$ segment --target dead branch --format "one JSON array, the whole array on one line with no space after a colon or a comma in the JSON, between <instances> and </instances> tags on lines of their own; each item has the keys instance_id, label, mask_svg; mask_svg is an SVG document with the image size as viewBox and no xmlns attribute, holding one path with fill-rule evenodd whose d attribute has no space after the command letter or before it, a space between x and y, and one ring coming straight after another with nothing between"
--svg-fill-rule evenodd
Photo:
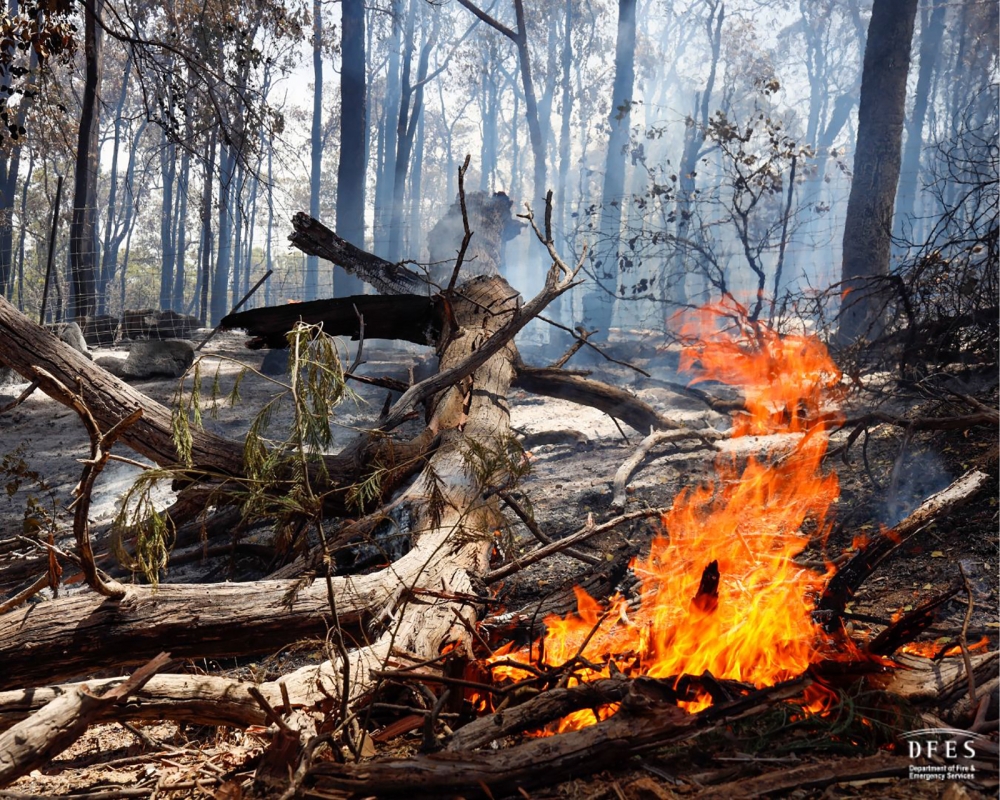
<instances>
[{"instance_id":1,"label":"dead branch","mask_svg":"<svg viewBox=\"0 0 1000 800\"><path fill-rule=\"evenodd\" d=\"M0 735L0 787L5 787L21 776L46 763L77 740L100 712L126 699L131 694L142 688L153 676L169 662L169 655L162 653L134 673L129 679L99 696L90 693L86 687L79 687L52 701L30 717Z\"/></svg>"},{"instance_id":2,"label":"dead branch","mask_svg":"<svg viewBox=\"0 0 1000 800\"><path fill-rule=\"evenodd\" d=\"M518 363L516 376L512 384L516 388L535 394L563 399L598 409L623 422L640 432L647 432L651 429L662 430L678 430L682 427L657 411L647 403L623 390L613 386L552 368L534 368Z\"/></svg>"},{"instance_id":3,"label":"dead branch","mask_svg":"<svg viewBox=\"0 0 1000 800\"><path fill-rule=\"evenodd\" d=\"M463 238L446 291L449 295L454 291L473 233L470 227L464 185L464 181L470 162L471 156L467 154L464 163L459 167L458 172L459 195L464 233Z\"/></svg>"},{"instance_id":4,"label":"dead branch","mask_svg":"<svg viewBox=\"0 0 1000 800\"><path fill-rule=\"evenodd\" d=\"M485 746L494 740L532 729L536 729L579 709L594 708L621 701L630 690L630 682L621 678L611 678L585 683L569 688L555 688L539 694L516 706L499 710L493 714L479 718L456 731L448 741L446 749L450 751L469 751Z\"/></svg>"},{"instance_id":5,"label":"dead branch","mask_svg":"<svg viewBox=\"0 0 1000 800\"><path fill-rule=\"evenodd\" d=\"M500 490L496 493L500 498L517 516L537 541L544 545L552 544L553 540L543 532L537 522L512 495L509 491ZM590 565L595 565L601 563L600 559L572 548L566 548L563 552L574 558Z\"/></svg>"},{"instance_id":6,"label":"dead branch","mask_svg":"<svg viewBox=\"0 0 1000 800\"><path fill-rule=\"evenodd\" d=\"M0 415L9 412L26 401L38 386L38 381L34 379L19 396L12 401L0 407Z\"/></svg>"},{"instance_id":7,"label":"dead branch","mask_svg":"<svg viewBox=\"0 0 1000 800\"><path fill-rule=\"evenodd\" d=\"M877 636L868 643L867 651L877 655L889 656L900 647L916 638L936 621L941 610L958 592L959 586L953 586L936 597L923 603L890 625Z\"/></svg>"},{"instance_id":8,"label":"dead branch","mask_svg":"<svg viewBox=\"0 0 1000 800\"><path fill-rule=\"evenodd\" d=\"M802 679L759 691L730 703L715 706L692 716L675 707L676 693L666 683L644 678L632 681L620 711L601 723L552 738L535 738L513 747L497 751L458 752L451 750L403 759L377 759L358 765L325 763L314 766L305 779L299 798L320 798L341 790L381 796L440 797L458 792L468 797L492 797L508 792L556 783L569 777L578 777L606 767L644 750L675 743L759 713L780 699L786 699L802 691L809 681Z\"/></svg>"},{"instance_id":9,"label":"dead branch","mask_svg":"<svg viewBox=\"0 0 1000 800\"><path fill-rule=\"evenodd\" d=\"M308 255L314 255L341 266L349 273L355 275L378 290L381 295L417 294L425 293L429 285L424 277L400 264L394 264L369 253L349 243L318 221L306 214L299 212L291 219L294 231L288 238L292 245Z\"/></svg>"},{"instance_id":10,"label":"dead branch","mask_svg":"<svg viewBox=\"0 0 1000 800\"><path fill-rule=\"evenodd\" d=\"M241 728L267 724L265 713L247 691L248 686L245 682L214 676L190 674L162 674L154 677L141 689L131 693L131 701L120 705L99 708L91 722L126 721L153 721L168 720L203 725L221 725ZM106 678L86 682L0 692L0 732L28 718L53 701L87 686L94 693L110 690L121 684L125 678ZM275 703L281 698L275 683L264 683L259 686L262 693Z\"/></svg>"},{"instance_id":11,"label":"dead branch","mask_svg":"<svg viewBox=\"0 0 1000 800\"><path fill-rule=\"evenodd\" d=\"M613 497L611 505L613 510L625 509L626 501L626 489L628 481L647 457L653 448L664 443L671 443L696 437L701 440L703 445L712 449L717 449L712 443L726 435L709 429L708 430L692 431L688 430L654 431L642 440L634 452L619 468L615 475L613 486Z\"/></svg>"},{"instance_id":12,"label":"dead branch","mask_svg":"<svg viewBox=\"0 0 1000 800\"><path fill-rule=\"evenodd\" d=\"M0 614L4 614L22 604L49 585L50 582L48 573L43 573L30 585L9 599L0 604Z\"/></svg>"},{"instance_id":13,"label":"dead branch","mask_svg":"<svg viewBox=\"0 0 1000 800\"><path fill-rule=\"evenodd\" d=\"M660 516L669 510L664 508L646 509L626 513L598 525L590 522L578 531L551 544L537 548L503 566L485 574L482 579L488 584L501 579L566 548L613 529L626 522L638 519Z\"/></svg>"},{"instance_id":14,"label":"dead branch","mask_svg":"<svg viewBox=\"0 0 1000 800\"><path fill-rule=\"evenodd\" d=\"M846 564L840 568L828 584L818 605L818 609L832 611L838 615L864 582L892 552L927 525L968 502L987 485L989 478L985 473L975 470L965 474L947 488L931 496L904 520L892 528L881 532L866 545Z\"/></svg>"},{"instance_id":15,"label":"dead branch","mask_svg":"<svg viewBox=\"0 0 1000 800\"><path fill-rule=\"evenodd\" d=\"M738 781L712 786L694 796L701 798L757 798L770 795L787 796L794 790L820 789L842 783L907 776L913 761L908 758L883 753L864 758L851 758L824 760L820 763L797 766L790 769L769 772L754 778L742 778Z\"/></svg>"}]
</instances>

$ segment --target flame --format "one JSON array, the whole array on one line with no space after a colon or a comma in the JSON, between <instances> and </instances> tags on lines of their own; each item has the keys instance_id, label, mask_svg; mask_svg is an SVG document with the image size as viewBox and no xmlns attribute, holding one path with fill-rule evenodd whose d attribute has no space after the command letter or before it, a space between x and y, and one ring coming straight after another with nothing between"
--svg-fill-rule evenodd
<instances>
[{"instance_id":1,"label":"flame","mask_svg":"<svg viewBox=\"0 0 1000 800\"><path fill-rule=\"evenodd\" d=\"M921 656L931 659L937 659L962 655L962 649L960 645L950 645L937 642L923 641L906 643L901 649L903 653ZM966 646L970 652L986 648L989 644L988 636L983 636L978 642Z\"/></svg>"},{"instance_id":2,"label":"flame","mask_svg":"<svg viewBox=\"0 0 1000 800\"><path fill-rule=\"evenodd\" d=\"M762 687L800 675L823 654L823 635L810 614L831 572L820 573L794 561L814 537L824 542L829 530L828 511L840 492L835 474L824 474L820 466L827 449L827 426L836 419L841 375L818 340L807 336L780 336L762 324L749 322L739 306L704 309L682 332L701 334L682 352L682 367L696 372L695 380L717 380L743 387L747 412L734 417L734 436L786 434L769 440L771 451L764 457L718 456L715 482L680 492L661 521L663 532L654 538L649 553L631 564L640 581L639 606L633 610L625 599L616 595L606 607L577 588L578 612L565 618L547 617L545 639L522 650L492 657L494 678L520 679L529 675L514 663L559 666L576 659L575 676L584 681L618 672L660 678L709 672L716 678L736 680ZM559 731L594 723L595 714L585 710L563 720ZM708 695L680 704L692 712L711 704ZM818 692L808 700L821 711L826 699ZM736 333L725 321L736 319Z\"/></svg>"}]
</instances>

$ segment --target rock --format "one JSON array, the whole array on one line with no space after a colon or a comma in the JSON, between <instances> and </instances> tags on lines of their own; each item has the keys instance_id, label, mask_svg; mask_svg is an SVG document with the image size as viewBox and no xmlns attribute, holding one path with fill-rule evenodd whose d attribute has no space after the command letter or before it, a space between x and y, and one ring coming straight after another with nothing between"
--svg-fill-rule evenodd
<instances>
[{"instance_id":1,"label":"rock","mask_svg":"<svg viewBox=\"0 0 1000 800\"><path fill-rule=\"evenodd\" d=\"M118 337L120 321L115 317L105 314L89 317L79 318L77 321L81 326L84 337L89 346L112 346Z\"/></svg>"},{"instance_id":2,"label":"rock","mask_svg":"<svg viewBox=\"0 0 1000 800\"><path fill-rule=\"evenodd\" d=\"M190 338L191 334L202 326L201 320L195 317L181 314L172 310L159 312L156 324L152 326L149 332L150 338L165 339Z\"/></svg>"},{"instance_id":3,"label":"rock","mask_svg":"<svg viewBox=\"0 0 1000 800\"><path fill-rule=\"evenodd\" d=\"M133 342L128 357L122 365L122 376L126 379L141 379L155 377L180 377L192 365L194 358L194 349L190 343L177 340L150 340Z\"/></svg>"},{"instance_id":4,"label":"rock","mask_svg":"<svg viewBox=\"0 0 1000 800\"><path fill-rule=\"evenodd\" d=\"M286 349L272 349L267 352L261 365L261 372L266 375L277 376L281 376L287 374L289 359L289 351Z\"/></svg>"},{"instance_id":5,"label":"rock","mask_svg":"<svg viewBox=\"0 0 1000 800\"><path fill-rule=\"evenodd\" d=\"M122 322L124 336L130 339L149 339L150 333L159 321L159 311L151 308L135 310L125 310Z\"/></svg>"},{"instance_id":6,"label":"rock","mask_svg":"<svg viewBox=\"0 0 1000 800\"><path fill-rule=\"evenodd\" d=\"M72 347L92 360L93 359L79 323L74 322L66 323L54 323L45 326L62 341Z\"/></svg>"},{"instance_id":7,"label":"rock","mask_svg":"<svg viewBox=\"0 0 1000 800\"><path fill-rule=\"evenodd\" d=\"M127 359L118 358L113 356L100 356L95 359L95 363L113 375L120 378L125 378L124 366Z\"/></svg>"}]
</instances>

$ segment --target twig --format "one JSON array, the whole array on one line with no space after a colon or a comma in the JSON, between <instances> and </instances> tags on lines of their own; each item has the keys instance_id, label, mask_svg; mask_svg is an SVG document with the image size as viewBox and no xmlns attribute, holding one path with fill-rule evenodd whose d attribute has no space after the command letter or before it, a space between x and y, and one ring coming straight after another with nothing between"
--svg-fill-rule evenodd
<instances>
[{"instance_id":1,"label":"twig","mask_svg":"<svg viewBox=\"0 0 1000 800\"><path fill-rule=\"evenodd\" d=\"M619 525L633 520L659 516L665 513L668 509L663 508L638 510L621 515L598 525L588 524L573 534L551 544L535 549L522 557L486 574L483 578L484 582L489 584L515 573L538 561L599 534L613 529Z\"/></svg>"},{"instance_id":2,"label":"twig","mask_svg":"<svg viewBox=\"0 0 1000 800\"><path fill-rule=\"evenodd\" d=\"M579 335L574 337L575 341L566 352L566 353L551 365L551 368L557 369L561 369L581 348L587 344L588 337L598 332L598 328L592 331L587 331L584 326L577 326L576 330Z\"/></svg>"},{"instance_id":3,"label":"twig","mask_svg":"<svg viewBox=\"0 0 1000 800\"><path fill-rule=\"evenodd\" d=\"M504 502L518 517L533 536L543 545L550 545L555 541L542 531L537 522L507 490L501 490L496 493ZM572 548L566 548L565 553L592 566L602 563L600 559Z\"/></svg>"},{"instance_id":4,"label":"twig","mask_svg":"<svg viewBox=\"0 0 1000 800\"><path fill-rule=\"evenodd\" d=\"M0 615L20 605L49 585L49 576L47 572L39 576L31 585L14 596L0 604Z\"/></svg>"},{"instance_id":5,"label":"twig","mask_svg":"<svg viewBox=\"0 0 1000 800\"><path fill-rule=\"evenodd\" d=\"M975 604L974 599L973 589L962 564L959 561L958 566L964 585L968 600L965 616L959 638L959 643L967 676L969 692L970 708L976 708L976 684L968 646L967 636L969 625L971 621Z\"/></svg>"},{"instance_id":6,"label":"twig","mask_svg":"<svg viewBox=\"0 0 1000 800\"><path fill-rule=\"evenodd\" d=\"M464 184L464 179L470 163L471 156L467 154L464 162L458 171L458 177L459 197L464 230L464 235L446 291L449 294L453 292L470 242L473 235L469 225Z\"/></svg>"},{"instance_id":7,"label":"twig","mask_svg":"<svg viewBox=\"0 0 1000 800\"><path fill-rule=\"evenodd\" d=\"M609 416L626 444L630 444L630 441L618 421L614 416L609 414Z\"/></svg>"},{"instance_id":8,"label":"twig","mask_svg":"<svg viewBox=\"0 0 1000 800\"><path fill-rule=\"evenodd\" d=\"M359 311L355 303L353 308L359 323L359 332L357 352L354 360L351 366L346 374L353 374L364 362L362 361L365 332L364 316Z\"/></svg>"},{"instance_id":9,"label":"twig","mask_svg":"<svg viewBox=\"0 0 1000 800\"><path fill-rule=\"evenodd\" d=\"M255 283L255 284L229 312L231 314L236 313L272 274L274 270L268 270L266 274ZM214 328L209 334L195 349L196 352L200 350L219 333L221 329L221 325Z\"/></svg>"},{"instance_id":10,"label":"twig","mask_svg":"<svg viewBox=\"0 0 1000 800\"><path fill-rule=\"evenodd\" d=\"M297 738L298 733L291 728L282 718L280 714L273 708L257 686L248 686L247 691L255 700L264 712L269 722L273 723L286 734Z\"/></svg>"},{"instance_id":11,"label":"twig","mask_svg":"<svg viewBox=\"0 0 1000 800\"><path fill-rule=\"evenodd\" d=\"M613 358L603 351L601 348L587 340L587 337L594 335L597 331L592 331L585 336L577 332L581 329L578 327L576 331L541 314L536 317L552 326L562 330L568 333L575 338L578 342L582 342L581 347L586 346L591 348L606 360L637 372L647 378L651 377L650 373L630 363ZM561 366L561 364L557 364L553 366Z\"/></svg>"},{"instance_id":12,"label":"twig","mask_svg":"<svg viewBox=\"0 0 1000 800\"><path fill-rule=\"evenodd\" d=\"M12 410L25 401L34 391L39 386L37 379L30 383L26 389L15 399L7 404L0 407L0 414L6 413Z\"/></svg>"}]
</instances>

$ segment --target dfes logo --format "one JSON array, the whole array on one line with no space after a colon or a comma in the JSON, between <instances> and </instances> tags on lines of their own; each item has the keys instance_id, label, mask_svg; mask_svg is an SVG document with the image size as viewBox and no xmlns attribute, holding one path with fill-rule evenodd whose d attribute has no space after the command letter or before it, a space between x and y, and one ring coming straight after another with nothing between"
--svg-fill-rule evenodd
<instances>
[{"instance_id":1,"label":"dfes logo","mask_svg":"<svg viewBox=\"0 0 1000 800\"><path fill-rule=\"evenodd\" d=\"M937 728L928 728L901 734L907 745L907 755L912 759L926 762L911 765L909 769L909 778L928 781L961 780L973 780L975 776L975 768L972 761L977 755L975 744L977 739L986 739L982 735L959 729Z\"/></svg>"}]
</instances>

